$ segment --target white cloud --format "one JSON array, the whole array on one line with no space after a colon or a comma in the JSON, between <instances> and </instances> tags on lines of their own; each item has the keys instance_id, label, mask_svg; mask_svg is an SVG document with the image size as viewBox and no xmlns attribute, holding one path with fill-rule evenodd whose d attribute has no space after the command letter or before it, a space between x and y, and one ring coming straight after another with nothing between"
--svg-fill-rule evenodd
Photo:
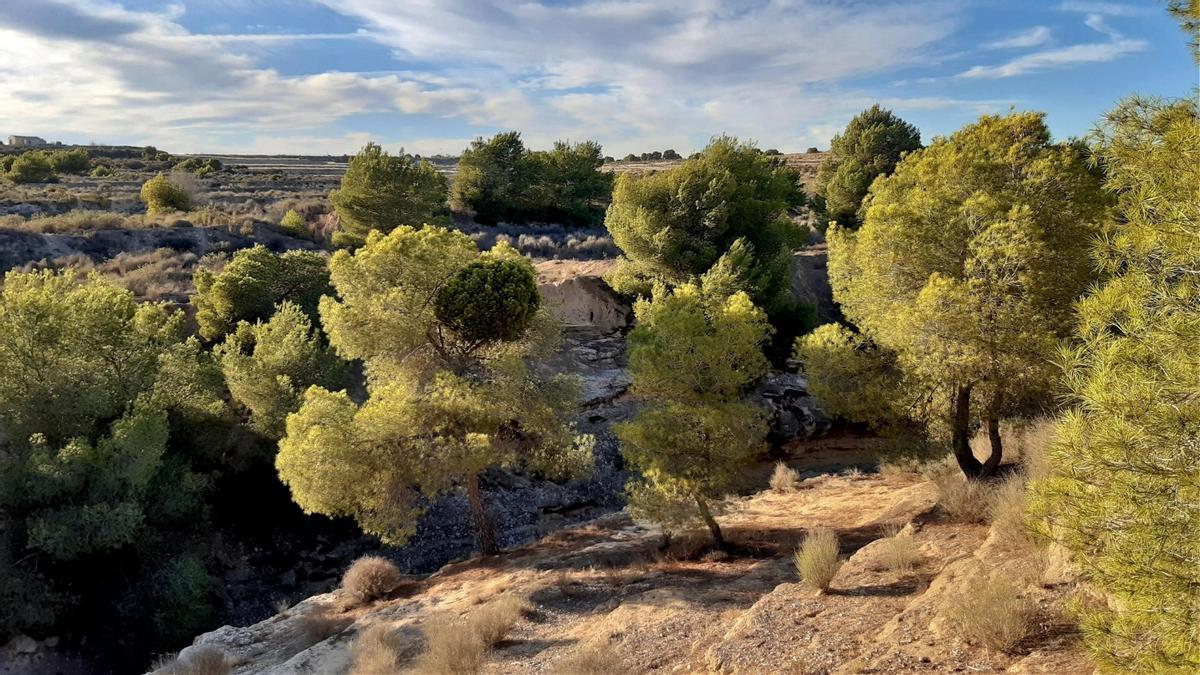
<instances>
[{"instance_id":1,"label":"white cloud","mask_svg":"<svg viewBox=\"0 0 1200 675\"><path fill-rule=\"evenodd\" d=\"M1078 0L1069 0L1062 3L1059 8L1063 11L1099 14L1114 16L1135 16L1149 13L1146 7L1122 3L1100 1Z\"/></svg>"},{"instance_id":2,"label":"white cloud","mask_svg":"<svg viewBox=\"0 0 1200 675\"><path fill-rule=\"evenodd\" d=\"M969 79L990 79L1005 78L1090 63L1109 62L1128 54L1143 51L1148 45L1146 41L1130 39L1108 26L1099 14L1091 14L1084 20L1087 26L1109 38L1109 42L1081 44L1029 53L998 65L976 65L958 74L957 77ZM1104 3L1077 3L1087 5Z\"/></svg>"},{"instance_id":3,"label":"white cloud","mask_svg":"<svg viewBox=\"0 0 1200 675\"><path fill-rule=\"evenodd\" d=\"M1051 30L1045 26L1036 26L1027 30L1016 33L1006 38L984 44L984 49L1002 49L1027 48L1041 45L1050 40Z\"/></svg>"}]
</instances>

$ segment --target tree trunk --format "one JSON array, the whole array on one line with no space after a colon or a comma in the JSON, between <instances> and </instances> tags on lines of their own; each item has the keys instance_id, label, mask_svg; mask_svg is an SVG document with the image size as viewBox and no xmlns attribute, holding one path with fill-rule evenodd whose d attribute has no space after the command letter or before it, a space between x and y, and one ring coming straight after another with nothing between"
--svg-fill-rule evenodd
<instances>
[{"instance_id":1,"label":"tree trunk","mask_svg":"<svg viewBox=\"0 0 1200 675\"><path fill-rule=\"evenodd\" d=\"M966 478L974 480L980 478L984 466L974 456L970 447L970 400L972 390L971 386L963 386L956 389L952 421L952 446L955 457Z\"/></svg>"},{"instance_id":2,"label":"tree trunk","mask_svg":"<svg viewBox=\"0 0 1200 675\"><path fill-rule=\"evenodd\" d=\"M989 416L987 421L988 433L990 444L990 455L982 467L980 476L985 478L994 475L1000 464L1003 453L1002 440L999 429L999 419L995 416Z\"/></svg>"},{"instance_id":3,"label":"tree trunk","mask_svg":"<svg viewBox=\"0 0 1200 675\"><path fill-rule=\"evenodd\" d=\"M706 501L701 497L697 495L696 500L701 514L713 537L715 547L719 550L723 551L727 550L727 545L720 528L718 524L712 516L708 508Z\"/></svg>"},{"instance_id":4,"label":"tree trunk","mask_svg":"<svg viewBox=\"0 0 1200 675\"><path fill-rule=\"evenodd\" d=\"M495 534L491 523L487 515L479 485L479 478L477 473L471 473L467 480L467 486L468 496L473 518L479 547L482 555L491 555L499 553L499 548L496 542Z\"/></svg>"}]
</instances>

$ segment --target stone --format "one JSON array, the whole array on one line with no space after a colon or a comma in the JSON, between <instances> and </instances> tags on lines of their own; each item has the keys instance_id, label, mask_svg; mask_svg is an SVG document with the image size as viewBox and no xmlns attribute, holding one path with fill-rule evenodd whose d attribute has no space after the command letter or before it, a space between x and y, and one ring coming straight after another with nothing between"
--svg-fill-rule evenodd
<instances>
[{"instance_id":1,"label":"stone","mask_svg":"<svg viewBox=\"0 0 1200 675\"><path fill-rule=\"evenodd\" d=\"M777 444L792 440L813 438L828 430L830 423L815 399L807 393L807 378L800 374L777 372L767 376L751 395L751 399L766 409L770 418L770 439Z\"/></svg>"}]
</instances>

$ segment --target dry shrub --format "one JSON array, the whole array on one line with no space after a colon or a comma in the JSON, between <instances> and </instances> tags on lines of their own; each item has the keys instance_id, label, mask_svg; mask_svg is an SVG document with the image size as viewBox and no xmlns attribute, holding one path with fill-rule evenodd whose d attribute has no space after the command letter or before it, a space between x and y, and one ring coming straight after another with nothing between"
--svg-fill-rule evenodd
<instances>
[{"instance_id":1,"label":"dry shrub","mask_svg":"<svg viewBox=\"0 0 1200 675\"><path fill-rule=\"evenodd\" d=\"M826 590L841 564L838 558L838 537L829 529L819 528L806 535L800 547L794 553L795 566L804 583L815 589Z\"/></svg>"},{"instance_id":2,"label":"dry shrub","mask_svg":"<svg viewBox=\"0 0 1200 675\"><path fill-rule=\"evenodd\" d=\"M1024 520L1028 510L1027 492L1024 477L1018 474L1012 476L991 489L988 502L988 517L997 535L1005 541L1016 543L1027 543L1029 539Z\"/></svg>"},{"instance_id":3,"label":"dry shrub","mask_svg":"<svg viewBox=\"0 0 1200 675\"><path fill-rule=\"evenodd\" d=\"M485 646L490 648L503 640L529 608L528 601L511 594L505 594L473 612L468 621L468 631L477 637Z\"/></svg>"},{"instance_id":4,"label":"dry shrub","mask_svg":"<svg viewBox=\"0 0 1200 675\"><path fill-rule=\"evenodd\" d=\"M952 520L960 522L982 522L987 518L990 500L987 486L977 481L969 481L955 468L949 471L935 471L931 477L938 490L938 504Z\"/></svg>"},{"instance_id":5,"label":"dry shrub","mask_svg":"<svg viewBox=\"0 0 1200 675\"><path fill-rule=\"evenodd\" d=\"M798 471L787 466L784 462L780 461L776 465L773 473L770 479L770 486L773 491L780 493L786 493L795 490L798 480Z\"/></svg>"},{"instance_id":6,"label":"dry shrub","mask_svg":"<svg viewBox=\"0 0 1200 675\"><path fill-rule=\"evenodd\" d=\"M443 618L429 620L425 627L426 649L417 660L416 672L432 675L468 675L476 673L482 668L487 647L473 631L464 631L463 627Z\"/></svg>"},{"instance_id":7,"label":"dry shrub","mask_svg":"<svg viewBox=\"0 0 1200 675\"><path fill-rule=\"evenodd\" d=\"M221 649L213 645L204 644L192 647L179 656L161 663L152 671L154 675L228 675L232 667L230 660Z\"/></svg>"},{"instance_id":8,"label":"dry shrub","mask_svg":"<svg viewBox=\"0 0 1200 675\"><path fill-rule=\"evenodd\" d=\"M350 621L346 618L335 616L325 611L310 611L296 618L299 632L298 638L306 648L339 633L349 625Z\"/></svg>"},{"instance_id":9,"label":"dry shrub","mask_svg":"<svg viewBox=\"0 0 1200 675\"><path fill-rule=\"evenodd\" d=\"M356 673L364 673L381 674L398 672L402 646L397 632L383 624L374 624L358 635L351 648L352 665L349 672Z\"/></svg>"},{"instance_id":10,"label":"dry shrub","mask_svg":"<svg viewBox=\"0 0 1200 675\"><path fill-rule=\"evenodd\" d=\"M914 458L908 457L900 457L881 462L878 467L878 472L880 476L886 479L896 479L911 478L920 474L920 461Z\"/></svg>"},{"instance_id":11,"label":"dry shrub","mask_svg":"<svg viewBox=\"0 0 1200 675\"><path fill-rule=\"evenodd\" d=\"M920 561L920 557L917 546L912 535L911 530L894 525L890 525L884 529L885 537L883 541L881 555L886 568L903 577L911 575Z\"/></svg>"},{"instance_id":12,"label":"dry shrub","mask_svg":"<svg viewBox=\"0 0 1200 675\"><path fill-rule=\"evenodd\" d=\"M1008 651L1028 633L1036 614L1036 604L1031 600L1022 596L1020 588L1010 582L1002 580L989 580L985 587L951 597L944 611L947 619L963 640L979 644L992 651Z\"/></svg>"},{"instance_id":13,"label":"dry shrub","mask_svg":"<svg viewBox=\"0 0 1200 675\"><path fill-rule=\"evenodd\" d=\"M341 586L351 599L357 602L368 602L382 597L396 588L402 580L402 576L395 564L385 558L377 556L365 556L355 561L343 576Z\"/></svg>"},{"instance_id":14,"label":"dry shrub","mask_svg":"<svg viewBox=\"0 0 1200 675\"><path fill-rule=\"evenodd\" d=\"M578 649L555 664L554 672L564 675L620 675L632 671L606 640L591 644Z\"/></svg>"}]
</instances>

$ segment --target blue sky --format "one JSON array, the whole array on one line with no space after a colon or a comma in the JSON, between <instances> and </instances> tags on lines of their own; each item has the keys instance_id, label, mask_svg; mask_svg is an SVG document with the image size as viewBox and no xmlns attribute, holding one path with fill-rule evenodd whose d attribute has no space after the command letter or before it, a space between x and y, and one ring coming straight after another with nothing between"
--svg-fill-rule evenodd
<instances>
[{"instance_id":1,"label":"blue sky","mask_svg":"<svg viewBox=\"0 0 1200 675\"><path fill-rule=\"evenodd\" d=\"M3 0L0 4L0 135L33 134L68 142L151 144L176 152L349 153L369 140L419 153L456 153L473 137L516 128L534 148L559 139L597 139L611 156L669 147L687 153L724 131L788 152L823 147L854 113L878 101L918 126L926 139L952 131L982 113L1021 109L1043 110L1056 136L1083 135L1102 112L1128 93L1188 97L1197 87L1197 72L1179 28L1154 0L509 0Z\"/></svg>"}]
</instances>

